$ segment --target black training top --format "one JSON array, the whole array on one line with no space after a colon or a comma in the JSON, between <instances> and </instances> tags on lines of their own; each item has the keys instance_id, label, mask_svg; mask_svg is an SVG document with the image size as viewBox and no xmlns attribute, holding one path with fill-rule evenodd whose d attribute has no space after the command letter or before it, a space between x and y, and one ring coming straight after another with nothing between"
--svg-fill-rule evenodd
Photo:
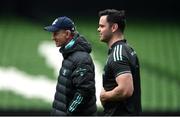
<instances>
[{"instance_id":1,"label":"black training top","mask_svg":"<svg viewBox=\"0 0 180 117\"><path fill-rule=\"evenodd\" d=\"M139 115L142 110L141 107L141 96L140 77L140 68L138 58L135 51L127 44L125 39L115 42L111 47L111 49L109 49L108 58L106 64L104 68L103 81L103 86L106 91L109 91L113 89L117 86L116 79L116 77L122 74L127 73L131 73L133 77L133 79L134 91L132 96L124 100L113 102L106 102L104 106L104 111L105 115Z\"/></svg>"}]
</instances>

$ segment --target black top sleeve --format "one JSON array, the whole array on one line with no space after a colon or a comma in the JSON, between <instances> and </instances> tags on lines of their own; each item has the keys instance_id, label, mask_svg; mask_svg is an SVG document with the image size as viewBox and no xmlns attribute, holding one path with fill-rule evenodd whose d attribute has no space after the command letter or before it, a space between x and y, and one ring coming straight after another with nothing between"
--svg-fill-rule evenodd
<instances>
[{"instance_id":1,"label":"black top sleeve","mask_svg":"<svg viewBox=\"0 0 180 117\"><path fill-rule=\"evenodd\" d=\"M130 73L131 72L130 67L130 65L128 64L130 64L127 57L123 55L122 56L122 60L114 61L112 60L110 64L110 67L112 71L112 73L115 78L120 75L126 73Z\"/></svg>"}]
</instances>

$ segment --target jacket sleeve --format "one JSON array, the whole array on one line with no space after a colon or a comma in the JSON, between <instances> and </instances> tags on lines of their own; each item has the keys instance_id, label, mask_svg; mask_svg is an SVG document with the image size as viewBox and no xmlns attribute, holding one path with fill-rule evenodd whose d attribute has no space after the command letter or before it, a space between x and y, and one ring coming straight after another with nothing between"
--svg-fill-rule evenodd
<instances>
[{"instance_id":1,"label":"jacket sleeve","mask_svg":"<svg viewBox=\"0 0 180 117\"><path fill-rule=\"evenodd\" d=\"M81 108L81 104L82 105L86 102L88 101L88 97L91 97L88 95L94 95L95 93L95 88L94 73L94 69L90 64L86 64L82 63L81 64L80 63L74 71L73 71L72 75L73 81L73 85L76 89L76 92L73 99L70 103L67 111L68 115L73 115L74 112L75 114L77 110Z\"/></svg>"}]
</instances>

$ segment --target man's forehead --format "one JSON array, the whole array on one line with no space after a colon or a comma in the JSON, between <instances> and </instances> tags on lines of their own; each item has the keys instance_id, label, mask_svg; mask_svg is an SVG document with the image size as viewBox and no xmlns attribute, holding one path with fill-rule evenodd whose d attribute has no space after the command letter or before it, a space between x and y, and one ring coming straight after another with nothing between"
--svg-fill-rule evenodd
<instances>
[{"instance_id":1,"label":"man's forehead","mask_svg":"<svg viewBox=\"0 0 180 117\"><path fill-rule=\"evenodd\" d=\"M99 22L99 24L106 24L107 22L107 16L105 15L103 16L101 16Z\"/></svg>"},{"instance_id":2,"label":"man's forehead","mask_svg":"<svg viewBox=\"0 0 180 117\"><path fill-rule=\"evenodd\" d=\"M104 15L100 17L100 20L106 20L107 19L107 15Z\"/></svg>"}]
</instances>

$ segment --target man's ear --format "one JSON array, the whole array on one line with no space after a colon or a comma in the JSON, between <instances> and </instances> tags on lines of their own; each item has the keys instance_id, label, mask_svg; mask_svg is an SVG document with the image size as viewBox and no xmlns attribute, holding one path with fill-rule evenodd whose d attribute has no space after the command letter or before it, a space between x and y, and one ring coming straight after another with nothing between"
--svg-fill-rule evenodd
<instances>
[{"instance_id":1,"label":"man's ear","mask_svg":"<svg viewBox=\"0 0 180 117\"><path fill-rule=\"evenodd\" d=\"M116 23L112 24L111 28L112 32L114 32L118 30L118 25L119 24Z\"/></svg>"},{"instance_id":2,"label":"man's ear","mask_svg":"<svg viewBox=\"0 0 180 117\"><path fill-rule=\"evenodd\" d=\"M66 38L69 38L71 34L71 31L70 30L66 30Z\"/></svg>"}]
</instances>

